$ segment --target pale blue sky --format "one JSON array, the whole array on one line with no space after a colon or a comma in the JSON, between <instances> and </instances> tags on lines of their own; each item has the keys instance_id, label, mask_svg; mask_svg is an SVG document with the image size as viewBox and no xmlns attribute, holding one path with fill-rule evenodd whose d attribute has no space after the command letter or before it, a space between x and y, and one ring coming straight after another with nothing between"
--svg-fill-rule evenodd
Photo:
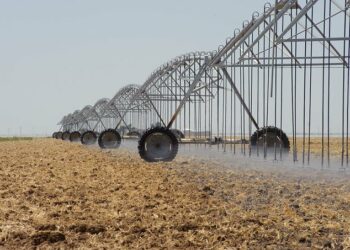
<instances>
[{"instance_id":1,"label":"pale blue sky","mask_svg":"<svg viewBox=\"0 0 350 250\"><path fill-rule=\"evenodd\" d=\"M18 134L21 126L23 134L37 134L50 133L57 128L56 124L63 115L87 104L92 104L101 97L111 97L123 86L131 83L142 84L150 73L158 66L169 59L181 54L195 50L214 50L230 36L236 27L240 27L243 21L250 18L253 11L262 10L264 1L250 0L221 0L217 1L203 0L149 0L145 1L89 0L0 0L0 112L1 116L0 134Z\"/></svg>"}]
</instances>

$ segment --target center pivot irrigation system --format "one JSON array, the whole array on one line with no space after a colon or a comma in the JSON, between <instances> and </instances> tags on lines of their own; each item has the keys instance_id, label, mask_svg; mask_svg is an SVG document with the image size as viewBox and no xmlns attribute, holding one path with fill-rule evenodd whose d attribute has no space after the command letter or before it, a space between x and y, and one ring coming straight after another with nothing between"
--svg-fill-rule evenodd
<instances>
[{"instance_id":1,"label":"center pivot irrigation system","mask_svg":"<svg viewBox=\"0 0 350 250\"><path fill-rule=\"evenodd\" d=\"M321 154L322 164L330 160L330 141L334 132L339 134L341 146L341 164L348 164L349 152L349 94L350 72L349 68L350 46L350 0L280 0L272 4L266 3L262 12L254 12L250 20L244 22L241 29L234 30L234 35L215 51L190 53L175 58L156 69L148 78L142 86L130 85L123 88L111 99L101 99L93 106L88 106L64 117L60 123L60 132L54 133L53 137L74 141L79 139L84 144L93 144L97 140L101 148L115 148L119 146L122 138L139 138L138 148L141 157L147 161L170 161L176 156L179 143L193 143L203 145L214 145L226 151L250 155L255 154L265 157L272 152L274 159L282 159L284 152L291 152L294 161L300 160L304 163L310 162L311 152L311 137L318 135L321 139Z\"/></svg>"}]
</instances>

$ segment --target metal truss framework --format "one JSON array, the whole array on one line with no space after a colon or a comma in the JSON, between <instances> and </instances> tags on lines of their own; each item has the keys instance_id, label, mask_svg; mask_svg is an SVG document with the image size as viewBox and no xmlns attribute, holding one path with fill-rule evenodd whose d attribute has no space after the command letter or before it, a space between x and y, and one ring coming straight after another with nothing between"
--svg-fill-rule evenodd
<instances>
[{"instance_id":1,"label":"metal truss framework","mask_svg":"<svg viewBox=\"0 0 350 250\"><path fill-rule=\"evenodd\" d=\"M134 126L141 122L139 113L144 112L147 106L143 107L142 109L138 107L129 107L131 99L139 89L139 86L135 85L127 85L118 91L112 99L103 98L99 100L92 106L89 105L84 107L81 111L78 110L73 113L66 116L60 121L61 128L60 130L69 132L76 131L83 132L88 130L95 131L99 133L109 128L118 128L122 123L129 131Z\"/></svg>"},{"instance_id":2,"label":"metal truss framework","mask_svg":"<svg viewBox=\"0 0 350 250\"><path fill-rule=\"evenodd\" d=\"M332 131L340 132L341 141L341 165L349 163L349 99L350 77L349 63L350 53L350 0L276 0L274 4L266 4L261 12L254 12L251 18L244 22L241 29L236 29L233 36L215 51L190 53L176 58L166 63L153 72L141 87L136 87L130 90L130 85L119 91L110 101L116 123L114 128L119 128L122 123L131 131L131 125L142 131L155 126L161 126L182 131L188 139L206 142L219 138L223 149L250 155L254 153L267 157L267 139L263 135L272 127L277 129L273 150L274 159L282 158L283 143L277 143L286 130L291 138L291 145L294 161L310 162L311 150L311 138L313 134L319 134L321 141L321 157L322 165L330 161ZM61 119L64 128L78 128L83 122L80 118L85 116L74 113ZM253 143L244 143L253 138L254 130L259 132L255 134L263 140L259 151L259 145L253 148Z\"/></svg>"}]
</instances>

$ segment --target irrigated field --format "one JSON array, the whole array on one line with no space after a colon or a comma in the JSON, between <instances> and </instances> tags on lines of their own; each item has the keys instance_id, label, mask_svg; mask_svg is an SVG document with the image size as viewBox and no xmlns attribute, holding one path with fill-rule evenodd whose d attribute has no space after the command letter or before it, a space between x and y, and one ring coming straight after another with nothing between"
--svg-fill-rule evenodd
<instances>
[{"instance_id":1,"label":"irrigated field","mask_svg":"<svg viewBox=\"0 0 350 250\"><path fill-rule=\"evenodd\" d=\"M210 163L189 160L180 156L172 163L149 164L140 160L138 155L121 149L110 152L103 152L97 149L52 139L6 142L0 143L0 248L22 249L35 248L89 248L124 249L148 248L189 249L208 249L265 248L276 249L335 248L350 247L350 184L345 174L332 176L305 174L283 174L282 170L275 173L268 171L261 172L240 168L237 162L237 168L226 168Z\"/></svg>"}]
</instances>

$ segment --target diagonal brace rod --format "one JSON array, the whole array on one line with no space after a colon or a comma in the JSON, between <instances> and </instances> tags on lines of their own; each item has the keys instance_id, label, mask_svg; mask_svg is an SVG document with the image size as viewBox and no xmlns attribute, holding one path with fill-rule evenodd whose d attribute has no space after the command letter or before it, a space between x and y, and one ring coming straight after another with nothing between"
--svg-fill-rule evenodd
<instances>
[{"instance_id":1,"label":"diagonal brace rod","mask_svg":"<svg viewBox=\"0 0 350 250\"><path fill-rule=\"evenodd\" d=\"M223 73L229 82L233 89L236 95L240 101L243 107L247 113L249 117L255 126L258 131L259 129L259 127L251 112L243 99L243 98L237 88L235 84L230 76L227 71L226 68L222 68Z\"/></svg>"}]
</instances>

